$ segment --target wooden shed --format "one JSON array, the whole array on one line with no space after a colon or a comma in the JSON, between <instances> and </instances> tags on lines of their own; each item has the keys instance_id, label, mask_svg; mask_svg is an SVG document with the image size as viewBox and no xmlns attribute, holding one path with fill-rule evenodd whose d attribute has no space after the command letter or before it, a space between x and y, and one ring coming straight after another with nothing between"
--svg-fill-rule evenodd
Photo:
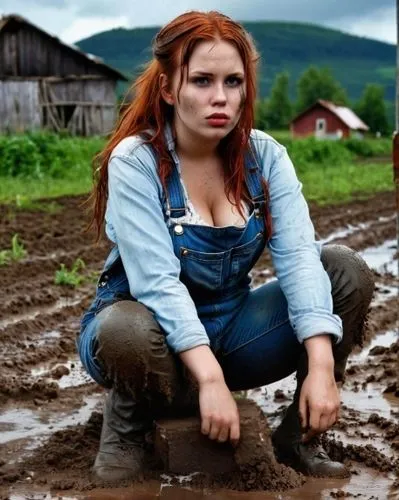
<instances>
[{"instance_id":1,"label":"wooden shed","mask_svg":"<svg viewBox=\"0 0 399 500\"><path fill-rule=\"evenodd\" d=\"M316 103L295 117L292 121L290 126L293 137L304 137L313 135L320 138L333 139L347 138L353 135L360 137L370 128L349 108L336 105L329 101L319 99Z\"/></svg>"},{"instance_id":2,"label":"wooden shed","mask_svg":"<svg viewBox=\"0 0 399 500\"><path fill-rule=\"evenodd\" d=\"M45 32L18 15L10 15L0 18L0 133L42 129L48 129L58 132L65 130L77 135L88 136L109 133L113 128L117 115L116 83L120 80L127 80L123 74L103 63L101 59L83 52L76 47L63 43L57 38Z\"/></svg>"}]
</instances>

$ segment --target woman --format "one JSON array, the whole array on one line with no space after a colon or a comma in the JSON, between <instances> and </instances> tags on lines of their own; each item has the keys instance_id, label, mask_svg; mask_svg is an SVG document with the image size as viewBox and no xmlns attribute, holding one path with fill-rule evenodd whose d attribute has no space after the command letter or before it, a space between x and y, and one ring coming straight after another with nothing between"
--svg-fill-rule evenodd
<instances>
[{"instance_id":1,"label":"woman","mask_svg":"<svg viewBox=\"0 0 399 500\"><path fill-rule=\"evenodd\" d=\"M110 389L105 406L100 448L93 468L97 476L110 482L137 477L143 466L146 433L158 413L191 411L199 406L202 432L211 439L236 444L239 439L239 415L231 391L247 389L275 382L296 371L298 382L295 399L272 438L278 458L309 475L345 476L344 465L331 461L314 437L334 425L339 414L339 395L336 382L343 377L346 361L353 345L361 340L363 324L373 291L372 275L364 262L355 252L340 246L321 247L314 239L314 231L295 171L284 148L264 132L252 130L257 55L251 39L241 26L218 12L189 12L176 18L159 32L154 43L154 59L135 84L135 95L102 154L94 196L94 219L99 235L104 221L107 235L114 245L98 283L95 300L83 317L77 345L82 362L95 381ZM271 255L278 280L251 291L248 274L267 245Z\"/></svg>"}]
</instances>

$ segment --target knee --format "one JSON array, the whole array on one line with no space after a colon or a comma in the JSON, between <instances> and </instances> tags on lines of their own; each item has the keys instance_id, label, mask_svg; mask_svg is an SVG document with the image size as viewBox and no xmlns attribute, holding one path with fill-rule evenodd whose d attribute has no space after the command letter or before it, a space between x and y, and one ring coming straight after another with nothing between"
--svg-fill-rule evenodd
<instances>
[{"instance_id":1,"label":"knee","mask_svg":"<svg viewBox=\"0 0 399 500\"><path fill-rule=\"evenodd\" d=\"M344 300L349 300L359 302L365 307L369 305L373 295L375 284L373 273L359 253L343 245L327 245L322 248L321 260L326 271L330 278L334 303Z\"/></svg>"},{"instance_id":2,"label":"knee","mask_svg":"<svg viewBox=\"0 0 399 500\"><path fill-rule=\"evenodd\" d=\"M133 301L120 301L109 306L100 312L97 316L98 327L96 333L96 339L97 345L96 356L104 366L107 372L130 373L140 371L140 369L147 369L155 352L161 350L167 350L163 332L151 313L143 304Z\"/></svg>"}]
</instances>

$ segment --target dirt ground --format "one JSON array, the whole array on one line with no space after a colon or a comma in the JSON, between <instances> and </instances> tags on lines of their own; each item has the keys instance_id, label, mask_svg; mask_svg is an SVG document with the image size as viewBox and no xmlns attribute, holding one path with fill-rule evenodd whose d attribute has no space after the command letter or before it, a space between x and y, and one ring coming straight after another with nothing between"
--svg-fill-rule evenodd
<instances>
[{"instance_id":1,"label":"dirt ground","mask_svg":"<svg viewBox=\"0 0 399 500\"><path fill-rule=\"evenodd\" d=\"M303 485L283 493L241 492L213 487L197 487L190 477L175 477L157 472L151 473L143 483L129 488L93 490L89 475L98 444L104 393L81 369L75 350L75 341L80 316L92 298L96 276L107 253L108 244L93 245L92 236L82 232L85 224L80 197L67 197L57 200L60 209L56 213L17 211L0 205L0 249L9 248L12 235L17 232L27 251L25 259L0 268L2 286L0 292L0 499L48 499L53 498L146 499L155 498L186 499L207 497L217 499L243 498L254 499L334 498L345 497L373 499L399 498L399 341L399 310L394 193L384 193L370 199L332 207L311 207L311 214L319 238L326 242L345 244L359 251L374 270L377 286L370 312L365 345L351 356L347 375L342 388L342 419L324 438L325 445L333 458L347 462L352 473L351 478L339 480L309 479ZM293 393L293 376L280 382L251 392L246 395L258 403L272 428L276 426ZM69 268L78 257L86 263L87 282L76 289L54 285L55 272L63 262ZM265 252L252 273L254 287L273 278L270 256Z\"/></svg>"}]
</instances>

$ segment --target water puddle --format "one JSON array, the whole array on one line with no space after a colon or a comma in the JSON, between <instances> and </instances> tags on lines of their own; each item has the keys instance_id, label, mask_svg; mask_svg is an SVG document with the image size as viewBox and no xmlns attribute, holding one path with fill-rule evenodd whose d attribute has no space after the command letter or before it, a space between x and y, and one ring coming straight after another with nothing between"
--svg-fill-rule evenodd
<instances>
[{"instance_id":1,"label":"water puddle","mask_svg":"<svg viewBox=\"0 0 399 500\"><path fill-rule=\"evenodd\" d=\"M72 387L77 387L82 385L95 383L83 368L77 355L66 362L53 364L44 364L31 370L31 376L35 378L47 378L57 383L61 389ZM54 380L52 373L55 371L65 369L65 375L62 375L59 380Z\"/></svg>"},{"instance_id":2,"label":"water puddle","mask_svg":"<svg viewBox=\"0 0 399 500\"><path fill-rule=\"evenodd\" d=\"M209 500L300 500L308 499L319 500L331 499L336 494L344 496L337 491L345 492L349 495L367 499L397 499L398 492L391 489L393 478L364 467L358 467L353 475L348 479L335 480L326 478L308 478L305 484L300 488L283 492L242 492L226 490L201 490L190 488L189 483L183 487L171 486L154 481L126 488L98 489L83 493L69 494L65 496L60 493L52 494L48 491L16 490L10 492L8 500L153 500L161 498L167 500L197 500L201 498Z\"/></svg>"},{"instance_id":3,"label":"water puddle","mask_svg":"<svg viewBox=\"0 0 399 500\"><path fill-rule=\"evenodd\" d=\"M398 258L394 259L394 256L397 250L397 243L395 239L385 241L381 246L370 247L360 252L360 254L371 268L381 274L385 274L389 273L398 277Z\"/></svg>"},{"instance_id":4,"label":"water puddle","mask_svg":"<svg viewBox=\"0 0 399 500\"><path fill-rule=\"evenodd\" d=\"M35 339L34 343L35 347L46 345L50 345L54 342L50 342L53 340L55 341L61 337L60 331L55 330L51 330L53 331L44 332L39 339ZM23 343L27 346L31 345L33 343L32 340L24 340Z\"/></svg>"},{"instance_id":5,"label":"water puddle","mask_svg":"<svg viewBox=\"0 0 399 500\"><path fill-rule=\"evenodd\" d=\"M0 414L0 445L14 440L25 439L29 440L41 437L72 425L82 424L86 422L96 407L102 399L102 395L94 395L86 398L84 405L77 410L71 413L66 413L48 417L43 414L41 419L38 411L34 411L23 408L16 408L5 411Z\"/></svg>"},{"instance_id":6,"label":"water puddle","mask_svg":"<svg viewBox=\"0 0 399 500\"><path fill-rule=\"evenodd\" d=\"M389 217L380 217L376 220L368 221L370 222L361 223L354 225L349 224L344 228L340 228L333 232L325 238L320 238L320 241L324 244L329 243L337 239L341 239L358 232L360 232L370 228L375 225L382 223L393 221L396 219L396 215L393 215Z\"/></svg>"},{"instance_id":7,"label":"water puddle","mask_svg":"<svg viewBox=\"0 0 399 500\"><path fill-rule=\"evenodd\" d=\"M341 396L341 402L349 408L357 410L364 419L372 413L378 413L379 415L388 419L392 419L392 410L399 410L399 403L398 398L391 398L381 393L381 387L376 388L371 382L365 389L359 389L359 392L354 393L353 388L351 389L343 387L340 392Z\"/></svg>"},{"instance_id":8,"label":"water puddle","mask_svg":"<svg viewBox=\"0 0 399 500\"><path fill-rule=\"evenodd\" d=\"M398 286L393 286L382 284L376 282L377 291L371 303L371 307L377 306L399 295L399 291Z\"/></svg>"},{"instance_id":9,"label":"water puddle","mask_svg":"<svg viewBox=\"0 0 399 500\"><path fill-rule=\"evenodd\" d=\"M389 330L381 334L375 336L367 346L358 353L350 355L350 363L355 363L364 362L369 356L370 350L377 346L389 347L399 339L399 330L395 331L393 330Z\"/></svg>"}]
</instances>

